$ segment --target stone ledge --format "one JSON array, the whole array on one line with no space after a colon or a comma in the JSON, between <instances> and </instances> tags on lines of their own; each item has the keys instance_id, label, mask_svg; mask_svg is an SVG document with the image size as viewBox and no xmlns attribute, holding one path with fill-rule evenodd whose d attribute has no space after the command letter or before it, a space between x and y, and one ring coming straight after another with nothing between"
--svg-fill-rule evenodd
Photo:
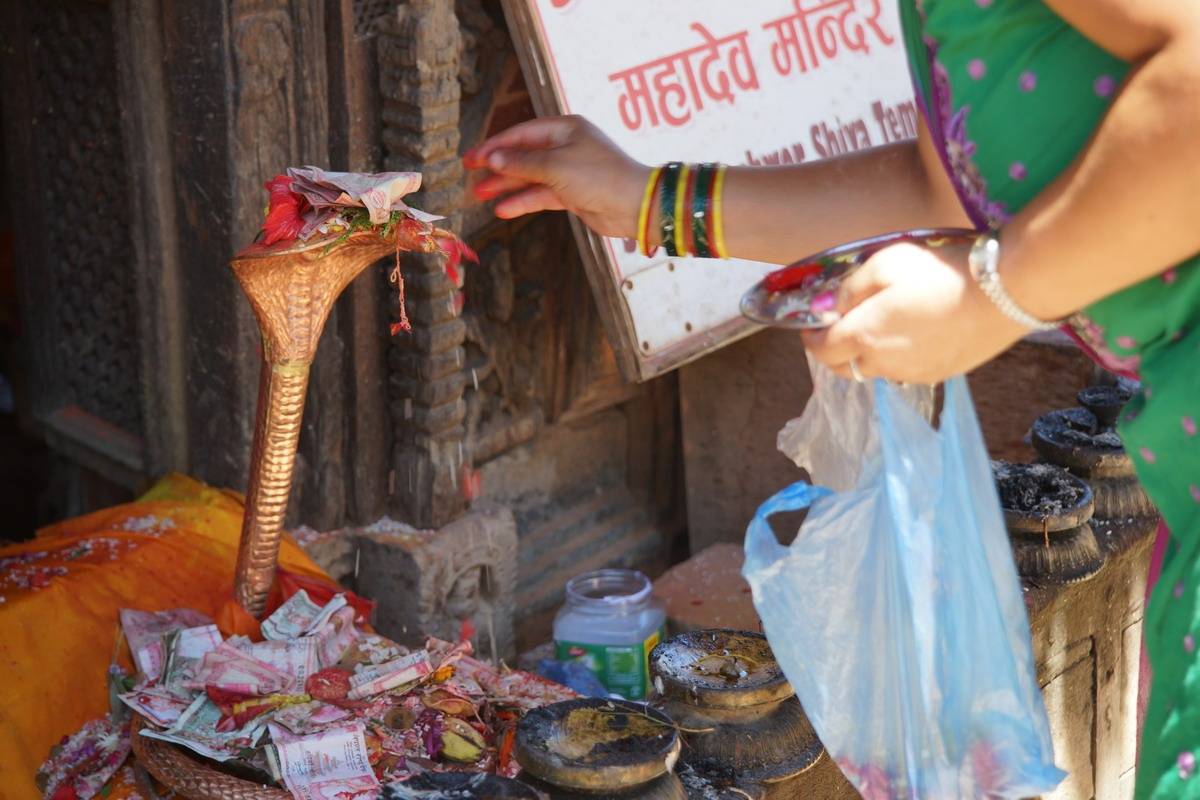
<instances>
[{"instance_id":1,"label":"stone ledge","mask_svg":"<svg viewBox=\"0 0 1200 800\"><path fill-rule=\"evenodd\" d=\"M741 630L761 631L761 623L754 608L750 588L741 573L744 557L743 547L730 543L718 543L668 570L656 581L654 593L666 606L669 629L672 634L707 628L731 628Z\"/></svg>"},{"instance_id":2,"label":"stone ledge","mask_svg":"<svg viewBox=\"0 0 1200 800\"><path fill-rule=\"evenodd\" d=\"M512 659L515 654L513 621L517 570L517 534L513 514L506 508L478 503L470 512L438 530L420 530L386 517L371 525L322 533L304 529L296 532L297 539L313 559L339 581L378 604L373 624L381 633L408 645L420 645L427 634L455 641L465 625L475 631L472 639L479 654L486 658Z\"/></svg>"}]
</instances>

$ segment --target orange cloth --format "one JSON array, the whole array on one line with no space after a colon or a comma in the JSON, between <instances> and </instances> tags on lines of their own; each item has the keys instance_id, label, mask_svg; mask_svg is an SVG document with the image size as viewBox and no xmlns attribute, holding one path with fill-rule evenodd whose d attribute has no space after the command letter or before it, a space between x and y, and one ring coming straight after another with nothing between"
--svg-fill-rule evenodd
<instances>
[{"instance_id":1,"label":"orange cloth","mask_svg":"<svg viewBox=\"0 0 1200 800\"><path fill-rule=\"evenodd\" d=\"M216 618L230 599L244 507L238 494L214 489L182 475L169 475L137 501L49 526L28 542L0 548L0 800L33 800L40 797L33 777L53 745L91 719L105 714L109 708L105 676L116 647L120 664L131 667L127 646L117 647L120 608L157 611L187 606ZM294 573L330 580L292 539L284 538L279 564Z\"/></svg>"}]
</instances>

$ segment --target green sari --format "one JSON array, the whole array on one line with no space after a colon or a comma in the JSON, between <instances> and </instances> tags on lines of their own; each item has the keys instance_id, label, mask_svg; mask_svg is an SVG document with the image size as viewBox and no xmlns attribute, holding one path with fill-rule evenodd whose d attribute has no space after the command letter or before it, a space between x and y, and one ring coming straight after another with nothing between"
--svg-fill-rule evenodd
<instances>
[{"instance_id":1,"label":"green sari","mask_svg":"<svg viewBox=\"0 0 1200 800\"><path fill-rule=\"evenodd\" d=\"M999 228L1074 161L1103 116L1130 66L1088 40L1038 0L900 0L907 45L920 103L945 164L975 225ZM1121 421L1120 432L1137 465L1138 475L1172 532L1159 579L1145 616L1145 639L1155 674L1141 748L1136 793L1137 800L1200 800L1200 776L1195 773L1200 750L1200 662L1195 651L1200 632L1200 393L1200 273L1198 257L1096 303L1072 322L1071 332L1090 355L1112 371L1140 378L1143 389Z\"/></svg>"}]
</instances>

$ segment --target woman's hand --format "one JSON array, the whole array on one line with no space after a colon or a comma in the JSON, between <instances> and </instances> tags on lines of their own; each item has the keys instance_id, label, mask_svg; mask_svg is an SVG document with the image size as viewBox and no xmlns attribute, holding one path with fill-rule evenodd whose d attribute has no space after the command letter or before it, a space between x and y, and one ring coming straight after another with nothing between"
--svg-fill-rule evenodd
<instances>
[{"instance_id":1,"label":"woman's hand","mask_svg":"<svg viewBox=\"0 0 1200 800\"><path fill-rule=\"evenodd\" d=\"M911 383L933 384L975 368L1006 349L1028 331L1002 314L981 291L967 270L967 246L928 249L903 242L876 253L842 284L837 307L843 318L829 328L804 333L805 344L812 355L846 378L853 378L852 359L861 375Z\"/></svg>"},{"instance_id":2,"label":"woman's hand","mask_svg":"<svg viewBox=\"0 0 1200 800\"><path fill-rule=\"evenodd\" d=\"M537 119L517 125L491 138L464 155L465 167L491 171L474 188L476 196L485 200L503 196L495 208L496 216L507 219L544 210L566 210L578 215L588 227L601 235L631 238L637 237L637 220L644 188L651 169L630 158L593 125L580 116L566 116Z\"/></svg>"},{"instance_id":3,"label":"woman's hand","mask_svg":"<svg viewBox=\"0 0 1200 800\"><path fill-rule=\"evenodd\" d=\"M777 167L730 167L724 183L724 241L732 257L786 264L800 255L886 231L934 227L962 227L970 225L923 122L919 121L919 141L896 143L843 156ZM529 121L497 134L463 156L466 168L489 171L473 188L480 200L498 199L494 212L505 220L544 210L567 210L576 214L587 226L600 235L632 239L637 237L637 218L650 168L631 159L593 125L580 117L552 117ZM656 208L652 208L648 239L652 250L660 239Z\"/></svg>"}]
</instances>

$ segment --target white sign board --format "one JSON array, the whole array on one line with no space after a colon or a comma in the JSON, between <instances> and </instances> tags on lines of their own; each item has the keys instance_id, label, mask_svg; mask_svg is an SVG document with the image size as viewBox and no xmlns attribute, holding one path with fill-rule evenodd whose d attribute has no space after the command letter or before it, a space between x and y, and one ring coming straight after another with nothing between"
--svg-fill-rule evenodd
<instances>
[{"instance_id":1,"label":"white sign board","mask_svg":"<svg viewBox=\"0 0 1200 800\"><path fill-rule=\"evenodd\" d=\"M813 161L915 136L917 117L896 4L886 0L504 0L535 106L540 114L576 113L590 119L632 156L650 165L673 160L768 165ZM634 242L595 236L576 223L591 281L625 377L642 380L666 371L753 330L737 311L741 294L772 268L762 263L666 257L662 250L650 259L639 254Z\"/></svg>"}]
</instances>

